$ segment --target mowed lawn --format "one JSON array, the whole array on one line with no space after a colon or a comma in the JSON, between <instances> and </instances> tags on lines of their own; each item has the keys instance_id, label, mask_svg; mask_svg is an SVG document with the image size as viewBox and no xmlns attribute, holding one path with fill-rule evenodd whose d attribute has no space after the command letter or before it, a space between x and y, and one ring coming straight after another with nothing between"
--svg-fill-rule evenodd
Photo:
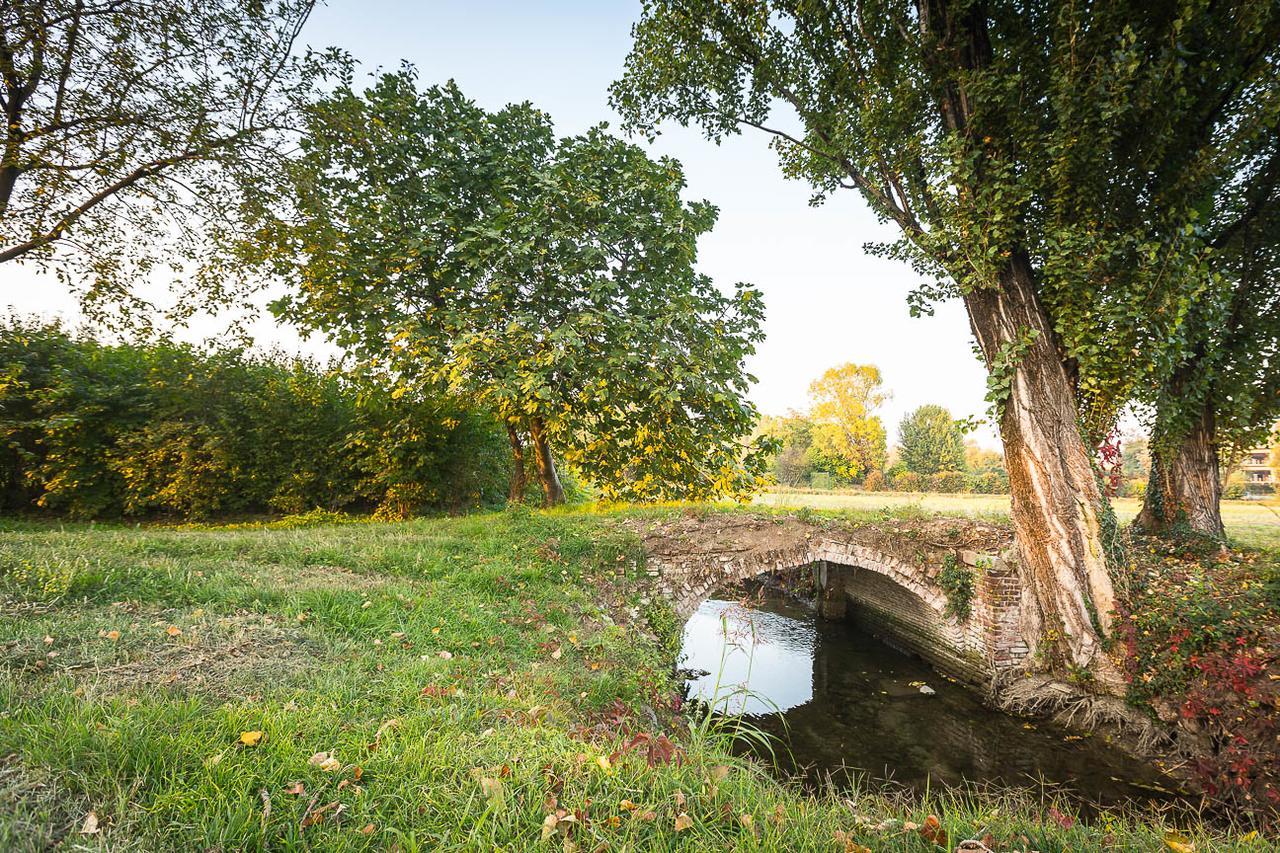
<instances>
[{"instance_id":1,"label":"mowed lawn","mask_svg":"<svg viewBox=\"0 0 1280 853\"><path fill-rule=\"evenodd\" d=\"M1264 849L1259 840L1209 835L1170 816L1113 816L1088 824L1070 818L1071 806L1039 794L987 792L967 798L935 791L925 800L864 790L812 793L776 780L762 764L731 755L725 728L681 711L673 668L680 628L668 608L648 596L643 553L614 513L517 511L448 519L196 529L0 523L0 850L714 850L935 851L987 836L996 850L1162 850L1166 832L1183 829L1197 849ZM630 512L642 525L653 515L691 510Z\"/></svg>"},{"instance_id":2,"label":"mowed lawn","mask_svg":"<svg viewBox=\"0 0 1280 853\"><path fill-rule=\"evenodd\" d=\"M915 507L926 513L933 513L1007 519L1010 499L1007 495L989 495L844 491L836 490L785 490L766 491L755 499L757 504L772 507L809 507L826 510L851 510L869 512L884 509L899 510ZM1252 547L1280 549L1280 501L1223 501L1222 512L1228 535L1240 544ZM1140 510L1140 500L1119 497L1111 502L1121 522L1130 522Z\"/></svg>"}]
</instances>

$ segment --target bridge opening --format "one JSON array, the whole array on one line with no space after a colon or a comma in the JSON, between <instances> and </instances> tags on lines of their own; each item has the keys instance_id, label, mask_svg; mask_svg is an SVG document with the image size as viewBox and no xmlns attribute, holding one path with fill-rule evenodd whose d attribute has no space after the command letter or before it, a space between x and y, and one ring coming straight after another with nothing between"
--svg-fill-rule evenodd
<instances>
[{"instance_id":1,"label":"bridge opening","mask_svg":"<svg viewBox=\"0 0 1280 853\"><path fill-rule=\"evenodd\" d=\"M1063 785L1089 802L1150 801L1164 796L1152 791L1163 783L1156 770L1129 760L1099 740L1083 740L1050 723L1030 724L988 707L972 688L945 676L921 655L904 653L881 638L903 637L901 624L931 618L932 608L919 597L884 577L851 576L853 594L845 594L843 615L835 614L830 596L818 596L821 566L806 566L738 582L715 590L693 611L685 627L680 665L686 670L688 695L729 713L744 714L787 746L760 757L779 762L781 773L802 775L821 786L829 773L839 784L858 772L919 789L940 784L989 783L1033 786L1044 780ZM884 611L891 608L896 615L887 623ZM742 750L757 748L745 741Z\"/></svg>"}]
</instances>

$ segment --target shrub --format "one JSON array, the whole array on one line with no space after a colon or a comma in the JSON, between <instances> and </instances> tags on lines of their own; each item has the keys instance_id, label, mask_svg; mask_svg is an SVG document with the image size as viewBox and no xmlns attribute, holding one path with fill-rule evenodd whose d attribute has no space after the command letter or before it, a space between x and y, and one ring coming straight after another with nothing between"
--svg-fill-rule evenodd
<instances>
[{"instance_id":1,"label":"shrub","mask_svg":"<svg viewBox=\"0 0 1280 853\"><path fill-rule=\"evenodd\" d=\"M968 479L965 473L961 471L942 471L933 475L931 479L931 487L933 491L943 493L958 493L968 491Z\"/></svg>"},{"instance_id":2,"label":"shrub","mask_svg":"<svg viewBox=\"0 0 1280 853\"><path fill-rule=\"evenodd\" d=\"M302 360L235 349L209 351L168 342L106 345L86 337L73 337L56 324L42 326L13 320L0 324L0 512L51 511L82 518L169 515L198 519L221 514L376 508L386 517L402 517L428 509L454 509L502 500L508 484L506 439L491 416L466 409L446 394L395 395L381 377L338 374Z\"/></svg>"},{"instance_id":3,"label":"shrub","mask_svg":"<svg viewBox=\"0 0 1280 853\"><path fill-rule=\"evenodd\" d=\"M928 483L925 476L912 471L903 471L895 476L893 480L893 485L894 489L899 491L918 492L925 491Z\"/></svg>"},{"instance_id":4,"label":"shrub","mask_svg":"<svg viewBox=\"0 0 1280 853\"><path fill-rule=\"evenodd\" d=\"M973 475L970 482L970 491L979 494L1006 494L1010 491L1007 474L1002 470L989 470Z\"/></svg>"},{"instance_id":5,"label":"shrub","mask_svg":"<svg viewBox=\"0 0 1280 853\"><path fill-rule=\"evenodd\" d=\"M872 470L866 476L863 483L863 488L868 491L876 492L885 490L887 487L887 481L884 473L878 470Z\"/></svg>"}]
</instances>

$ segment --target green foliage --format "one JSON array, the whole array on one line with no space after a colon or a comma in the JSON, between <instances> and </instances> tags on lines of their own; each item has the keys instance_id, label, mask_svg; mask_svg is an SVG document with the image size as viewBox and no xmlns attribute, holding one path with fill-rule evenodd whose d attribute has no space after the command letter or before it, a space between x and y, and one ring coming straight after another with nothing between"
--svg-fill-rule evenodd
<instances>
[{"instance_id":1,"label":"green foliage","mask_svg":"<svg viewBox=\"0 0 1280 853\"><path fill-rule=\"evenodd\" d=\"M972 603L975 593L975 574L973 570L958 559L955 554L947 554L944 560L944 565L938 576L938 582L947 597L947 603L943 614L962 622L968 620L972 611Z\"/></svg>"},{"instance_id":2,"label":"green foliage","mask_svg":"<svg viewBox=\"0 0 1280 853\"><path fill-rule=\"evenodd\" d=\"M303 513L312 509L376 508L381 515L400 517L430 508L457 508L495 501L505 487L505 446L491 418L463 409L445 395L412 394L394 398L383 381L374 375L343 376L300 361L230 349L205 351L167 342L109 345L69 334L56 325L41 326L14 320L0 327L0 502L0 511L11 512L51 511L80 518L169 515L198 519L231 513Z\"/></svg>"},{"instance_id":3,"label":"green foliage","mask_svg":"<svg viewBox=\"0 0 1280 853\"><path fill-rule=\"evenodd\" d=\"M959 425L945 408L935 405L924 405L909 413L903 419L899 428L899 451L902 462L908 470L924 475L931 475L943 471L962 471L965 467L965 451L963 435Z\"/></svg>"},{"instance_id":4,"label":"green foliage","mask_svg":"<svg viewBox=\"0 0 1280 853\"><path fill-rule=\"evenodd\" d=\"M713 228L717 210L707 202L683 202L684 174L674 159L656 159L596 127L579 136L557 139L548 116L524 103L489 112L469 101L453 83L420 90L412 69L378 75L370 88L357 93L348 77L309 110L303 156L293 165L290 190L246 251L293 286L275 307L280 317L323 332L370 364L392 367L406 389L441 382L497 415L548 461L553 453L591 482L605 499L681 499L748 495L761 485L768 446L747 442L755 421L744 363L762 337L760 292L741 285L728 297L695 269L698 237Z\"/></svg>"},{"instance_id":5,"label":"green foliage","mask_svg":"<svg viewBox=\"0 0 1280 853\"><path fill-rule=\"evenodd\" d=\"M142 319L143 296L133 285L162 270L189 271L172 312L185 317L201 306L230 303L241 292L234 262L218 251L223 239L243 227L242 212L270 190L292 145L287 141L296 101L310 95L315 71L332 61L333 55L293 56L296 39L316 0L199 0L115 0L105 3L70 0L19 0L0 5L0 31L3 35L0 88L5 117L0 132L0 262L36 263L78 288L82 309L112 324Z\"/></svg>"}]
</instances>

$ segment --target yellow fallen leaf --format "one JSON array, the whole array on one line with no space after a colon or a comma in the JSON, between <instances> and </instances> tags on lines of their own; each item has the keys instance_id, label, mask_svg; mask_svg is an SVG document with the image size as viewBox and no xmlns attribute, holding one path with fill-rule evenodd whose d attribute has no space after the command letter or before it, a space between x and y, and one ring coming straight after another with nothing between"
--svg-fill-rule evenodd
<instances>
[{"instance_id":1,"label":"yellow fallen leaf","mask_svg":"<svg viewBox=\"0 0 1280 853\"><path fill-rule=\"evenodd\" d=\"M169 625L165 630L166 634L171 637L175 637L179 636L183 633L181 629L173 625Z\"/></svg>"},{"instance_id":2,"label":"yellow fallen leaf","mask_svg":"<svg viewBox=\"0 0 1280 853\"><path fill-rule=\"evenodd\" d=\"M633 811L638 808L637 804L628 799L622 799L619 804L619 808L625 811Z\"/></svg>"},{"instance_id":3,"label":"yellow fallen leaf","mask_svg":"<svg viewBox=\"0 0 1280 853\"><path fill-rule=\"evenodd\" d=\"M503 795L503 784L500 779L489 777L480 777L479 782L482 793L490 802L495 804L501 802Z\"/></svg>"},{"instance_id":4,"label":"yellow fallen leaf","mask_svg":"<svg viewBox=\"0 0 1280 853\"><path fill-rule=\"evenodd\" d=\"M250 747L254 747L258 746L264 735L264 731L245 731L240 734L239 742L245 746Z\"/></svg>"},{"instance_id":5,"label":"yellow fallen leaf","mask_svg":"<svg viewBox=\"0 0 1280 853\"><path fill-rule=\"evenodd\" d=\"M682 812L676 817L674 826L677 832L683 831L692 828L693 824L692 820L686 813Z\"/></svg>"},{"instance_id":6,"label":"yellow fallen leaf","mask_svg":"<svg viewBox=\"0 0 1280 853\"><path fill-rule=\"evenodd\" d=\"M611 772L612 769L611 764L607 756L601 755L596 757L596 763L605 773Z\"/></svg>"},{"instance_id":7,"label":"yellow fallen leaf","mask_svg":"<svg viewBox=\"0 0 1280 853\"><path fill-rule=\"evenodd\" d=\"M1193 844L1189 842L1187 838L1177 831L1170 830L1165 832L1164 837L1164 844L1174 853L1194 853L1195 848Z\"/></svg>"}]
</instances>

